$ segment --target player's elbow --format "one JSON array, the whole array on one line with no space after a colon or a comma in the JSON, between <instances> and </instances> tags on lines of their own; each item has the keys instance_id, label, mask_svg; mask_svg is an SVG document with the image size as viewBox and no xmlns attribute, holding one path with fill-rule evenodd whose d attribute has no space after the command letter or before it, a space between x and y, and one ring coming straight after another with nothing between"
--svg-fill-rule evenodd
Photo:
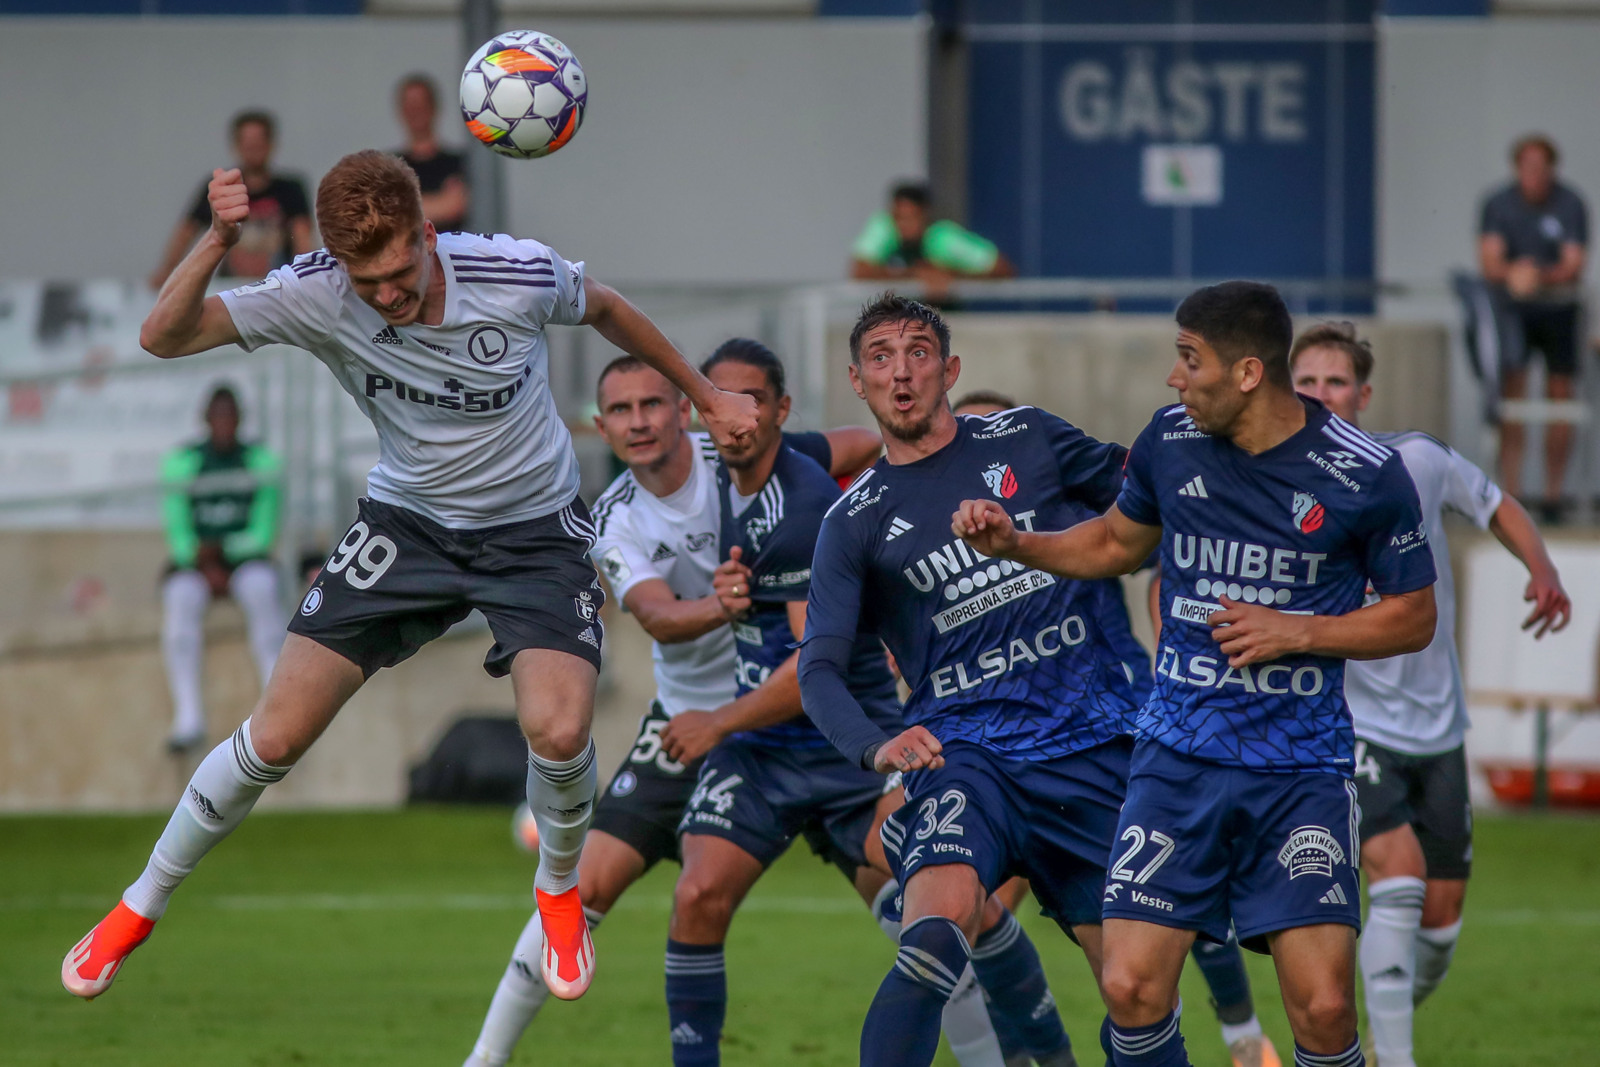
<instances>
[{"instance_id":1,"label":"player's elbow","mask_svg":"<svg viewBox=\"0 0 1600 1067\"><path fill-rule=\"evenodd\" d=\"M139 339L140 346L148 353L158 358L165 359L175 358L183 354L180 348L160 329L147 319L141 328Z\"/></svg>"},{"instance_id":2,"label":"player's elbow","mask_svg":"<svg viewBox=\"0 0 1600 1067\"><path fill-rule=\"evenodd\" d=\"M1432 642L1437 624L1437 607L1431 586L1410 599L1403 625L1396 628L1396 639L1404 644L1393 654L1407 654L1422 651Z\"/></svg>"}]
</instances>

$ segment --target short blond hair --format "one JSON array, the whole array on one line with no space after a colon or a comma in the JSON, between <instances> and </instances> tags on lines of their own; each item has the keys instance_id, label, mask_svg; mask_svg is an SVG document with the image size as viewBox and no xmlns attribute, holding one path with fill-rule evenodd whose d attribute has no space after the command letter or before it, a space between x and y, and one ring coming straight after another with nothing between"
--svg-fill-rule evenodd
<instances>
[{"instance_id":1,"label":"short blond hair","mask_svg":"<svg viewBox=\"0 0 1600 1067\"><path fill-rule=\"evenodd\" d=\"M419 182L415 172L403 161L385 151L365 150L342 157L319 182L315 209L318 226L328 251L341 261L364 260L380 253L398 235L404 234L414 241L421 241L425 219Z\"/></svg>"}]
</instances>

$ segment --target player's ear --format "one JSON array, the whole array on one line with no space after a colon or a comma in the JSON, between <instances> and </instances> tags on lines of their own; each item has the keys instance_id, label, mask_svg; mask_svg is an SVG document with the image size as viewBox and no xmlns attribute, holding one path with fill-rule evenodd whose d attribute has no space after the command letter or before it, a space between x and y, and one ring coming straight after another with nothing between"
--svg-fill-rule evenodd
<instances>
[{"instance_id":1,"label":"player's ear","mask_svg":"<svg viewBox=\"0 0 1600 1067\"><path fill-rule=\"evenodd\" d=\"M438 236L435 227L431 221L425 220L423 227L424 246L427 254L432 255L436 249Z\"/></svg>"},{"instance_id":2,"label":"player's ear","mask_svg":"<svg viewBox=\"0 0 1600 1067\"><path fill-rule=\"evenodd\" d=\"M1257 389L1264 379L1264 364L1259 358L1252 356L1246 356L1237 360L1232 368L1236 383L1241 393L1250 393Z\"/></svg>"},{"instance_id":3,"label":"player's ear","mask_svg":"<svg viewBox=\"0 0 1600 1067\"><path fill-rule=\"evenodd\" d=\"M600 415L597 414L592 418L596 429L604 438L604 425Z\"/></svg>"},{"instance_id":4,"label":"player's ear","mask_svg":"<svg viewBox=\"0 0 1600 1067\"><path fill-rule=\"evenodd\" d=\"M693 413L691 403L686 396L680 396L679 405L680 425L680 429L686 431L690 428Z\"/></svg>"},{"instance_id":5,"label":"player's ear","mask_svg":"<svg viewBox=\"0 0 1600 1067\"><path fill-rule=\"evenodd\" d=\"M958 380L961 368L961 361L959 355L952 354L944 361L943 374L943 385L946 392L950 391Z\"/></svg>"},{"instance_id":6,"label":"player's ear","mask_svg":"<svg viewBox=\"0 0 1600 1067\"><path fill-rule=\"evenodd\" d=\"M779 398L776 407L776 418L777 424L781 427L785 422L790 412L792 404L792 399L789 395L785 395Z\"/></svg>"},{"instance_id":7,"label":"player's ear","mask_svg":"<svg viewBox=\"0 0 1600 1067\"><path fill-rule=\"evenodd\" d=\"M1358 392L1357 405L1357 412L1366 410L1370 402L1373 390L1370 382L1362 384Z\"/></svg>"},{"instance_id":8,"label":"player's ear","mask_svg":"<svg viewBox=\"0 0 1600 1067\"><path fill-rule=\"evenodd\" d=\"M859 364L852 360L848 367L848 374L850 383L856 395L861 399L865 399L864 389L860 377L860 369Z\"/></svg>"}]
</instances>

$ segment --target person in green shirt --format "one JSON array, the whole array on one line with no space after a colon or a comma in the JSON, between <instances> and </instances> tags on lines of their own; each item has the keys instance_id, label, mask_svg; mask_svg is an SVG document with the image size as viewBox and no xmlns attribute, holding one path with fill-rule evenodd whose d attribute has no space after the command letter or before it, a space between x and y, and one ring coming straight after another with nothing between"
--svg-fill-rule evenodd
<instances>
[{"instance_id":1,"label":"person in green shirt","mask_svg":"<svg viewBox=\"0 0 1600 1067\"><path fill-rule=\"evenodd\" d=\"M277 573L269 558L277 532L280 505L279 460L269 449L239 440L240 408L236 393L225 385L212 391L205 409L206 439L168 452L162 461L163 515L170 561L163 585L162 649L175 711L168 746L175 752L191 749L205 738L205 714L200 690L204 647L203 620L210 600L232 596L245 614L250 646L263 683L270 675L286 630Z\"/></svg>"},{"instance_id":2,"label":"person in green shirt","mask_svg":"<svg viewBox=\"0 0 1600 1067\"><path fill-rule=\"evenodd\" d=\"M927 296L936 301L945 300L951 281L962 278L1004 278L1014 276L1015 270L992 242L947 219L930 220L928 189L924 184L908 182L896 185L891 191L890 206L873 214L853 244L851 276L858 279L914 278L924 284Z\"/></svg>"}]
</instances>

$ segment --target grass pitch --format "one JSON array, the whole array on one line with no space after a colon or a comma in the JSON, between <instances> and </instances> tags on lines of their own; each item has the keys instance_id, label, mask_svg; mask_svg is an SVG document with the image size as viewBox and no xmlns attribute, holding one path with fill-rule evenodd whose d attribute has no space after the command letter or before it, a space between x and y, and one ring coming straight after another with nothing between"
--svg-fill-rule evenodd
<instances>
[{"instance_id":1,"label":"grass pitch","mask_svg":"<svg viewBox=\"0 0 1600 1067\"><path fill-rule=\"evenodd\" d=\"M375 814L256 815L206 860L107 995L88 1005L65 994L58 982L60 959L137 873L165 817L0 817L0 1064L11 1065L371 1065L453 1067L465 1058L516 935L528 916L532 860L510 846L507 811L437 809ZM1457 965L1444 987L1418 1014L1417 1045L1422 1063L1471 1067L1563 1067L1600 1062L1600 820L1528 817L1480 819L1476 868ZM840 877L801 849L776 864L736 922L727 948L731 1001L723 1054L725 1065L842 1065L854 1063L860 1024L893 950ZM592 991L578 1003L549 1002L512 1063L590 1067L670 1063L661 969L673 868L663 864L625 898L596 936L601 965ZM1024 919L1044 958L1063 1016L1085 1067L1098 1067L1099 1004L1081 955L1029 906ZM1228 1064L1197 971L1184 976L1186 1038L1196 1067ZM1290 1044L1269 960L1250 958L1259 1012L1286 1059Z\"/></svg>"}]
</instances>

